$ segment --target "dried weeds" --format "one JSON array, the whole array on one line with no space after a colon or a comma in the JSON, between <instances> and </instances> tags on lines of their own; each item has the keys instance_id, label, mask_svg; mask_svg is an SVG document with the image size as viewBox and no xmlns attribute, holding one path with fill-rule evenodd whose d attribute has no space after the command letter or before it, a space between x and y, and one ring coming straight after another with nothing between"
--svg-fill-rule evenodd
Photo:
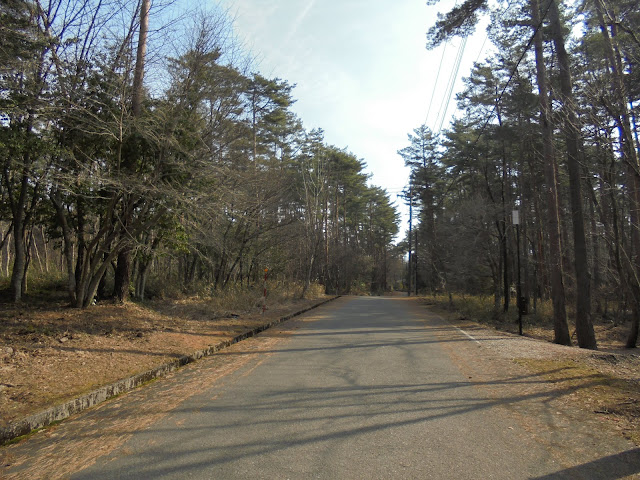
<instances>
[{"instance_id":1,"label":"dried weeds","mask_svg":"<svg viewBox=\"0 0 640 480\"><path fill-rule=\"evenodd\" d=\"M123 378L145 371L186 354L190 354L317 303L317 299L298 300L290 298L279 304L271 305L263 316L259 308L252 304L236 312L223 310L210 299L192 298L173 301L166 300L143 304L100 304L84 310L67 307L63 301L16 305L9 303L0 304L0 427L9 423Z\"/></svg>"}]
</instances>

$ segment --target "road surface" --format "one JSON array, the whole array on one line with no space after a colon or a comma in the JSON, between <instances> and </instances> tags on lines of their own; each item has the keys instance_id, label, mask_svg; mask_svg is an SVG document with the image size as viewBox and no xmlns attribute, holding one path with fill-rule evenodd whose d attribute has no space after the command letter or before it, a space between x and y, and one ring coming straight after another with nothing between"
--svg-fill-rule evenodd
<instances>
[{"instance_id":1,"label":"road surface","mask_svg":"<svg viewBox=\"0 0 640 480\"><path fill-rule=\"evenodd\" d=\"M640 452L622 439L602 438L605 450L596 445L564 445L576 440L572 427L557 433L537 434L527 416L540 413L522 413L528 402L518 406L518 380L472 379L461 361L481 370L481 346L436 316L426 316L424 308L403 298L343 298L193 366L60 425L54 433L15 446L14 461L27 454L32 459L7 472L19 478L40 462L49 476L77 479L258 479L390 479L419 479L631 478L640 473ZM499 389L500 384L510 383L510 389ZM599 435L594 436L587 441L598 442Z\"/></svg>"}]
</instances>

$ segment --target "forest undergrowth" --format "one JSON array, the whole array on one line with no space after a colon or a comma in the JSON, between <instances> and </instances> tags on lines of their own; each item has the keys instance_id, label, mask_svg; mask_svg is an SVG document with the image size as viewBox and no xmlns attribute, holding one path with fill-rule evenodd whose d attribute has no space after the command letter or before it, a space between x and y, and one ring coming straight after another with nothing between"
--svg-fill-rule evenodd
<instances>
[{"instance_id":1,"label":"forest undergrowth","mask_svg":"<svg viewBox=\"0 0 640 480\"><path fill-rule=\"evenodd\" d=\"M640 379L639 375L640 355L637 348L625 348L625 343L631 320L620 315L593 314L594 329L599 347L597 352L576 347L574 324L570 323L574 348L557 346L563 349L561 353L551 348L545 350L544 343L553 341L552 305L546 301L538 301L535 311L523 316L523 336L544 342L528 342L526 348L537 347L543 354L536 356L524 351L512 353L513 361L522 366L533 376L539 376L557 388L573 392L562 399L566 402L571 403L589 413L604 417L615 425L625 437L640 445ZM455 325L475 334L474 329L486 327L513 335L519 335L518 314L514 301L506 314L502 309L496 311L493 297L454 294L448 295L441 294L422 297L422 303Z\"/></svg>"},{"instance_id":2,"label":"forest undergrowth","mask_svg":"<svg viewBox=\"0 0 640 480\"><path fill-rule=\"evenodd\" d=\"M70 307L63 283L57 278L35 277L28 294L20 303L14 303L5 289L0 301L0 427L113 382L148 370L184 355L188 355L270 322L317 304L326 298L322 287L312 284L301 297L303 285L272 281L267 284L266 309L263 313L263 285L230 288L222 292L213 292L204 288L199 291L159 291L155 299L142 302L120 302L104 300L84 309Z\"/></svg>"},{"instance_id":3,"label":"forest undergrowth","mask_svg":"<svg viewBox=\"0 0 640 480\"><path fill-rule=\"evenodd\" d=\"M517 334L519 330L518 319L518 312L515 298L511 299L509 310L504 312L503 303L496 309L493 296L485 295L450 294L425 295L424 300L426 304L437 309L449 319L470 320L506 332ZM607 314L601 313L593 313L592 319L600 350L611 350L629 353L637 352L637 349L625 349L625 343L630 327L631 318L609 307ZM535 307L529 306L529 313L522 316L524 336L531 337L553 342L553 308L550 300L538 300ZM576 346L575 314L570 305L567 305L568 321L573 342Z\"/></svg>"}]
</instances>

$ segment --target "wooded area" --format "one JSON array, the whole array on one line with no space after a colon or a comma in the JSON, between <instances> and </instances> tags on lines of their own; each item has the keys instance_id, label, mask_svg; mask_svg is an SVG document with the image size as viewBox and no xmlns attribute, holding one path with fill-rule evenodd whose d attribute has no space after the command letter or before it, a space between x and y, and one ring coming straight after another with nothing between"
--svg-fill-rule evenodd
<instances>
[{"instance_id":1,"label":"wooded area","mask_svg":"<svg viewBox=\"0 0 640 480\"><path fill-rule=\"evenodd\" d=\"M389 289L388 273L393 262L401 262L391 243L397 231L398 217L385 191L369 185L364 161L347 151L325 143L322 130L307 131L291 110L294 86L279 78L267 78L252 71L252 64L234 38L229 21L223 12L180 12L178 2L123 2L116 0L6 0L0 6L0 160L2 167L0 183L0 271L15 302L27 295L30 275L64 276L71 305L85 307L102 298L126 299L130 293L143 300L153 281L167 289L197 292L260 285L266 268L271 279L299 285L303 296L311 284L320 282L328 293L379 292Z\"/></svg>"},{"instance_id":2,"label":"wooded area","mask_svg":"<svg viewBox=\"0 0 640 480\"><path fill-rule=\"evenodd\" d=\"M634 0L589 0L571 3L552 0L489 3L484 0L468 0L442 16L427 34L429 49L472 32L481 13L490 15L489 38L497 49L487 60L476 64L457 99L460 116L441 136L422 126L409 135L409 145L398 152L412 171L412 203L419 208L419 224L413 231L416 288L427 292L452 291L480 294L493 291L496 311L510 309L515 291L522 291L520 306L535 309L540 299L552 299L556 343L571 344L567 315L574 315L578 345L596 349L592 320L593 314L621 319L632 318L627 347L636 347L640 318L640 173L637 119L640 94L640 4ZM511 219L513 209L519 211L521 242Z\"/></svg>"},{"instance_id":3,"label":"wooded area","mask_svg":"<svg viewBox=\"0 0 640 480\"><path fill-rule=\"evenodd\" d=\"M574 320L579 347L596 348L593 316L632 320L627 346L636 347L640 322L640 143L636 119L640 94L640 7L635 0L588 0L572 3L549 0L495 2L468 0L441 17L428 33L428 49L472 33L481 15L490 15L489 39L496 48L489 58L475 65L457 99L459 114L447 130L432 133L425 125L416 127L399 153L412 173L406 199L417 213L411 236L393 247L399 219L385 190L369 185L364 161L348 151L325 143L322 130L307 130L292 111L294 84L256 73L223 12L180 12L178 2L71 0L7 0L0 7L0 278L14 301L22 300L34 275L64 278L71 305L84 308L103 298L143 298L171 289L188 293L260 286L266 268L272 279L299 286L302 297L312 284L320 283L327 293L378 293L403 284L423 293L452 292L493 295L496 312L536 310L539 301L552 301L556 343L571 344L568 316ZM410 252L411 265L403 282L399 281L402 253ZM511 216L514 210L520 214L518 231Z\"/></svg>"}]
</instances>

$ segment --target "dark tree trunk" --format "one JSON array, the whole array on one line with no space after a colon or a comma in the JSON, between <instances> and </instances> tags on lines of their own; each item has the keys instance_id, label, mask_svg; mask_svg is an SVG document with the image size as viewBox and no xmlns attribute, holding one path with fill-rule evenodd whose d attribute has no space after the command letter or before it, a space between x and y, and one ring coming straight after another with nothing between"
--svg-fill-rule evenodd
<instances>
[{"instance_id":1,"label":"dark tree trunk","mask_svg":"<svg viewBox=\"0 0 640 480\"><path fill-rule=\"evenodd\" d=\"M533 27L537 29L534 40L537 80L539 93L540 115L543 138L544 172L546 184L548 208L547 221L549 240L549 254L551 273L551 287L554 316L554 343L566 345L572 345L566 317L565 295L562 265L561 240L560 230L555 155L553 141L553 129L551 124L547 85L546 70L543 54L542 29L538 28L541 24L539 5L538 0L530 0Z\"/></svg>"},{"instance_id":2,"label":"dark tree trunk","mask_svg":"<svg viewBox=\"0 0 640 480\"><path fill-rule=\"evenodd\" d=\"M14 233L13 237L14 243L14 261L10 283L13 300L15 302L20 302L22 298L22 283L26 261L26 254L24 234L24 223L22 219L14 219Z\"/></svg>"},{"instance_id":3,"label":"dark tree trunk","mask_svg":"<svg viewBox=\"0 0 640 480\"><path fill-rule=\"evenodd\" d=\"M31 163L28 153L24 158L25 166L23 169L17 199L9 189L11 207L13 219L13 225L14 261L10 283L13 301L19 303L22 299L23 289L23 281L26 263L26 241L27 209L26 205L27 197L27 191L29 184L29 169L26 165ZM8 186L10 183L8 172L5 169L4 176L5 180Z\"/></svg>"},{"instance_id":4,"label":"dark tree trunk","mask_svg":"<svg viewBox=\"0 0 640 480\"><path fill-rule=\"evenodd\" d=\"M145 293L149 269L151 262L141 265L138 275L138 279L136 285L136 297L140 300L145 300Z\"/></svg>"},{"instance_id":5,"label":"dark tree trunk","mask_svg":"<svg viewBox=\"0 0 640 480\"><path fill-rule=\"evenodd\" d=\"M638 230L640 227L640 178L638 177L637 170L628 165L628 177L630 180L631 197L631 230L632 256L628 263L629 274L627 276L632 305L632 325L626 343L626 348L636 348L637 344L640 327L640 281L637 279L640 271L640 233Z\"/></svg>"},{"instance_id":6,"label":"dark tree trunk","mask_svg":"<svg viewBox=\"0 0 640 480\"><path fill-rule=\"evenodd\" d=\"M133 82L131 103L132 107L132 113L134 118L139 117L142 111L141 107L144 92L143 85L147 39L149 23L150 0L142 0L140 11L140 26ZM127 300L129 296L129 292L131 275L132 248L128 241L118 255L116 270L114 276L114 296L118 301L123 302ZM125 167L133 171L133 162L128 158ZM130 223L130 218L124 218L125 226ZM123 235L130 237L126 227L123 232ZM130 213L125 213L125 217L130 217ZM126 240L133 241L132 237ZM129 212L128 208L123 211Z\"/></svg>"},{"instance_id":7,"label":"dark tree trunk","mask_svg":"<svg viewBox=\"0 0 640 480\"><path fill-rule=\"evenodd\" d=\"M30 265L31 257L31 249L33 245L33 234L32 230L27 234L25 231L25 236L29 238L25 243L25 255L24 270L22 280L21 290L23 295L26 295L28 292L28 270Z\"/></svg>"},{"instance_id":8,"label":"dark tree trunk","mask_svg":"<svg viewBox=\"0 0 640 480\"><path fill-rule=\"evenodd\" d=\"M637 348L637 342L640 331L640 306L636 299L640 297L640 292L636 291L632 292L634 297L632 300L632 317L631 328L625 346L628 348Z\"/></svg>"},{"instance_id":9,"label":"dark tree trunk","mask_svg":"<svg viewBox=\"0 0 640 480\"><path fill-rule=\"evenodd\" d=\"M67 290L71 304L76 305L76 276L74 270L74 261L72 249L73 242L72 237L72 233L67 220L62 203L57 192L50 194L50 199L52 202L56 211L57 218L62 231L63 241L63 252L67 274Z\"/></svg>"},{"instance_id":10,"label":"dark tree trunk","mask_svg":"<svg viewBox=\"0 0 640 480\"><path fill-rule=\"evenodd\" d=\"M508 312L510 304L510 284L508 263L509 263L507 244L506 222L503 219L502 223L503 227L500 231L500 235L501 255L502 259L501 263L503 271L502 273L503 285L503 309L504 313Z\"/></svg>"},{"instance_id":11,"label":"dark tree trunk","mask_svg":"<svg viewBox=\"0 0 640 480\"><path fill-rule=\"evenodd\" d=\"M640 274L640 234L638 230L640 226L640 165L632 134L630 115L627 105L627 95L623 78L623 68L620 56L616 54L612 37L616 33L611 26L614 33L610 34L604 15L605 8L602 0L596 0L595 4L603 38L611 77L611 86L614 93L614 100L612 105L605 105L610 111L618 128L620 147L626 167L627 183L631 200L630 216L631 224L631 257L628 261L627 290L632 295L633 311L632 327L627 340L626 346L633 349L637 344L638 332L640 325L640 283L638 279Z\"/></svg>"},{"instance_id":12,"label":"dark tree trunk","mask_svg":"<svg viewBox=\"0 0 640 480\"><path fill-rule=\"evenodd\" d=\"M132 110L134 117L138 117L141 112L141 108L143 93L143 85L145 61L147 42L147 38L149 22L150 0L142 0L140 15L140 26L135 68L134 73L132 99Z\"/></svg>"},{"instance_id":13,"label":"dark tree trunk","mask_svg":"<svg viewBox=\"0 0 640 480\"><path fill-rule=\"evenodd\" d=\"M584 223L579 156L579 145L581 141L577 118L574 107L574 100L569 58L565 46L565 42L556 1L550 0L549 17L551 24L551 32L556 50L559 66L561 99L563 104L564 122L564 129L567 151L567 162L569 177L570 202L572 213L576 283L576 328L578 344L581 348L596 349L597 345L591 317L591 302L589 266Z\"/></svg>"},{"instance_id":14,"label":"dark tree trunk","mask_svg":"<svg viewBox=\"0 0 640 480\"><path fill-rule=\"evenodd\" d=\"M116 267L114 277L114 297L120 302L125 302L129 297L129 293L131 273L131 254L132 252L131 247L126 247L118 254Z\"/></svg>"},{"instance_id":15,"label":"dark tree trunk","mask_svg":"<svg viewBox=\"0 0 640 480\"><path fill-rule=\"evenodd\" d=\"M107 271L105 271L105 272L100 280L96 294L97 299L103 299L107 298L108 294L107 293ZM105 257L106 259L106 254Z\"/></svg>"},{"instance_id":16,"label":"dark tree trunk","mask_svg":"<svg viewBox=\"0 0 640 480\"><path fill-rule=\"evenodd\" d=\"M82 301L81 299L82 295L79 289L82 282L81 280L85 262L87 253L86 248L85 223L84 212L84 203L82 199L78 199L77 206L77 257L75 269L76 300Z\"/></svg>"}]
</instances>

